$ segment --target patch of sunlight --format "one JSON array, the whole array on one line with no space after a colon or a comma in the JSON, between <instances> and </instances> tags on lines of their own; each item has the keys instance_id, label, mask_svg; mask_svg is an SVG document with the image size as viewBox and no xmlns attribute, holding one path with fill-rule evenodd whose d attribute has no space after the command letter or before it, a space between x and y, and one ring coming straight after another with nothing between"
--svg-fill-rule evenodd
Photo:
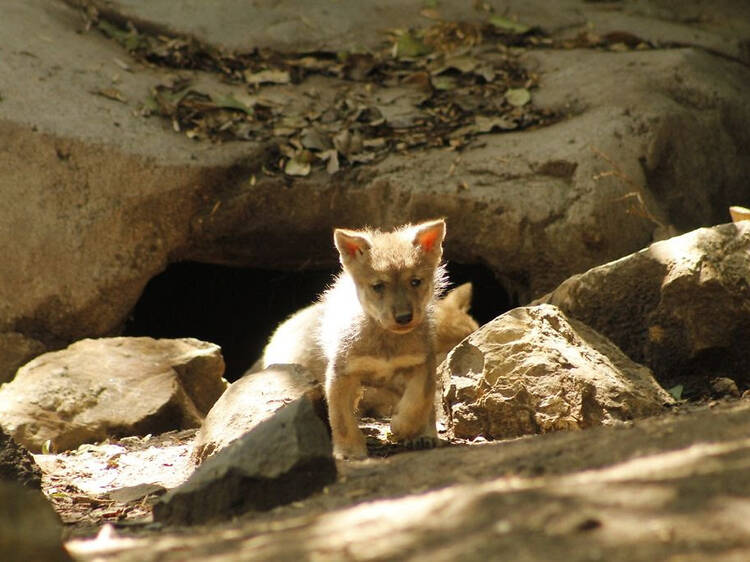
<instances>
[{"instance_id":1,"label":"patch of sunlight","mask_svg":"<svg viewBox=\"0 0 750 562\"><path fill-rule=\"evenodd\" d=\"M369 502L337 512L323 515L315 522L311 533L312 539L308 546L313 550L343 549L357 559L388 558L395 557L406 552L426 533L453 533L457 521L463 521L477 511L477 503L489 494L509 492L538 487L540 482L520 478L503 478L483 484L457 485L444 489L401 498Z\"/></svg>"},{"instance_id":2,"label":"patch of sunlight","mask_svg":"<svg viewBox=\"0 0 750 562\"><path fill-rule=\"evenodd\" d=\"M71 555L77 558L81 558L93 555L103 555L133 548L139 545L146 545L149 541L148 537L140 538L126 537L118 535L112 524L108 523L102 527L94 538L80 539L73 539L65 543L65 547Z\"/></svg>"},{"instance_id":3,"label":"patch of sunlight","mask_svg":"<svg viewBox=\"0 0 750 562\"><path fill-rule=\"evenodd\" d=\"M702 228L683 235L674 237L654 244L647 251L649 255L658 261L665 264L671 263L698 264L701 258L706 253L699 247L702 242L710 242L710 239L720 239L720 234L708 229Z\"/></svg>"},{"instance_id":4,"label":"patch of sunlight","mask_svg":"<svg viewBox=\"0 0 750 562\"><path fill-rule=\"evenodd\" d=\"M727 464L716 457L750 448L750 438L721 443L698 443L683 449L659 453L622 462L610 467L585 471L560 479L565 484L619 481L641 479L651 480L662 477L672 478L715 473L727 469ZM750 468L750 453L741 462L742 467ZM740 468L735 463L732 468Z\"/></svg>"}]
</instances>

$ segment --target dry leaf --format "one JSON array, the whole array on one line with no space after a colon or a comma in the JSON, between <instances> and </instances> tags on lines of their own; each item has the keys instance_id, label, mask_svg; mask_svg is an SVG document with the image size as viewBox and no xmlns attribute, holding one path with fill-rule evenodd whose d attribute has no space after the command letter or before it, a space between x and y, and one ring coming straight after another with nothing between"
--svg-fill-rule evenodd
<instances>
[{"instance_id":1,"label":"dry leaf","mask_svg":"<svg viewBox=\"0 0 750 562\"><path fill-rule=\"evenodd\" d=\"M504 32L508 32L516 34L522 34L528 32L531 28L527 25L499 16L493 16L489 18L489 22L496 28Z\"/></svg>"},{"instance_id":2,"label":"dry leaf","mask_svg":"<svg viewBox=\"0 0 750 562\"><path fill-rule=\"evenodd\" d=\"M733 222L738 222L742 220L750 220L750 209L740 206L732 206L728 208Z\"/></svg>"},{"instance_id":3,"label":"dry leaf","mask_svg":"<svg viewBox=\"0 0 750 562\"><path fill-rule=\"evenodd\" d=\"M302 151L287 161L284 167L284 171L287 175L294 176L306 176L310 174L311 170L311 161L312 159L310 153L306 151Z\"/></svg>"},{"instance_id":4,"label":"dry leaf","mask_svg":"<svg viewBox=\"0 0 750 562\"><path fill-rule=\"evenodd\" d=\"M493 129L510 130L516 129L518 126L516 122L507 116L487 117L488 116L477 115L475 118L478 132L483 133L491 132Z\"/></svg>"},{"instance_id":5,"label":"dry leaf","mask_svg":"<svg viewBox=\"0 0 750 562\"><path fill-rule=\"evenodd\" d=\"M123 103L127 103L127 98L118 90L114 88L106 88L102 89L99 89L95 91L96 94L109 99Z\"/></svg>"},{"instance_id":6,"label":"dry leaf","mask_svg":"<svg viewBox=\"0 0 750 562\"><path fill-rule=\"evenodd\" d=\"M332 174L336 173L340 168L338 153L335 149L331 149L320 154L320 158L325 161L327 161L326 169L327 173Z\"/></svg>"},{"instance_id":7,"label":"dry leaf","mask_svg":"<svg viewBox=\"0 0 750 562\"><path fill-rule=\"evenodd\" d=\"M529 91L525 88L517 88L515 89L508 89L505 94L505 98L507 102L511 105L515 107L521 107L527 104L531 99L531 95Z\"/></svg>"},{"instance_id":8,"label":"dry leaf","mask_svg":"<svg viewBox=\"0 0 750 562\"><path fill-rule=\"evenodd\" d=\"M442 18L440 14L436 9L432 8L425 8L420 11L421 15L426 18L436 20L441 20Z\"/></svg>"},{"instance_id":9,"label":"dry leaf","mask_svg":"<svg viewBox=\"0 0 750 562\"><path fill-rule=\"evenodd\" d=\"M291 82L291 77L288 71L275 69L268 69L257 72L245 71L243 74L245 80L248 84L257 85L265 83L282 84L287 84Z\"/></svg>"},{"instance_id":10,"label":"dry leaf","mask_svg":"<svg viewBox=\"0 0 750 562\"><path fill-rule=\"evenodd\" d=\"M429 54L431 50L424 42L409 31L406 31L399 36L395 45L394 53L396 58L413 58Z\"/></svg>"}]
</instances>

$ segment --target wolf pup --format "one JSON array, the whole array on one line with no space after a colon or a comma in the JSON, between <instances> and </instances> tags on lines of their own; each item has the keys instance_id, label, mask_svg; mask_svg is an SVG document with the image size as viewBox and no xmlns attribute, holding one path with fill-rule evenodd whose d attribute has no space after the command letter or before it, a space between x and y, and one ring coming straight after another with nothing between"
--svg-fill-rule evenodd
<instances>
[{"instance_id":1,"label":"wolf pup","mask_svg":"<svg viewBox=\"0 0 750 562\"><path fill-rule=\"evenodd\" d=\"M334 242L339 252L342 271L318 303L299 312L280 326L265 351L263 365L289 361L284 358L307 358L303 363L314 373L323 371L335 456L339 458L365 458L367 454L365 438L359 427L356 413L363 385L382 387L396 376L403 379L403 393L393 409L390 429L396 438L417 447L427 448L437 444L434 402L436 382L436 360L434 314L436 295L445 283L445 273L440 264L446 226L442 219L414 225L405 225L391 232L335 229Z\"/></svg>"}]
</instances>

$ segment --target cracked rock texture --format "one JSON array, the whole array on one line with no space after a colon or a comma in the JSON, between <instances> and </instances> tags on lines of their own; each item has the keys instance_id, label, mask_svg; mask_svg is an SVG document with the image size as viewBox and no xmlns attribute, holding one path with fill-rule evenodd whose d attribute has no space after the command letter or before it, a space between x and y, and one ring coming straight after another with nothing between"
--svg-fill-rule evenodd
<instances>
[{"instance_id":1,"label":"cracked rock texture","mask_svg":"<svg viewBox=\"0 0 750 562\"><path fill-rule=\"evenodd\" d=\"M452 351L440 368L444 387L444 397L455 436L470 439L480 436L490 439L506 439L528 434L581 429L656 414L673 401L672 397L657 384L648 368L633 362L608 340L581 322L569 319L556 307L548 305L513 309L481 327Z\"/></svg>"},{"instance_id":2,"label":"cracked rock texture","mask_svg":"<svg viewBox=\"0 0 750 562\"><path fill-rule=\"evenodd\" d=\"M41 489L41 484L42 472L32 456L25 447L16 443L7 433L0 428L0 480L12 481L20 484L28 488Z\"/></svg>"},{"instance_id":3,"label":"cracked rock texture","mask_svg":"<svg viewBox=\"0 0 750 562\"><path fill-rule=\"evenodd\" d=\"M630 357L649 366L664 387L683 383L687 395L700 395L711 391L710 382L714 377L734 379L740 393L750 386L750 348L747 344L750 339L750 220L736 223L701 229L654 244L644 250L570 278L540 301L556 305L569 316L586 323L612 340Z\"/></svg>"},{"instance_id":4,"label":"cracked rock texture","mask_svg":"<svg viewBox=\"0 0 750 562\"><path fill-rule=\"evenodd\" d=\"M82 340L63 350L44 354L24 366L13 381L0 388L0 424L16 441L37 454L49 439L51 450L73 449L83 443L100 441L113 436L143 435L171 430L198 427L213 404L227 387L222 377L224 365L218 346L192 339L156 340L149 338L106 338L97 340Z\"/></svg>"}]
</instances>

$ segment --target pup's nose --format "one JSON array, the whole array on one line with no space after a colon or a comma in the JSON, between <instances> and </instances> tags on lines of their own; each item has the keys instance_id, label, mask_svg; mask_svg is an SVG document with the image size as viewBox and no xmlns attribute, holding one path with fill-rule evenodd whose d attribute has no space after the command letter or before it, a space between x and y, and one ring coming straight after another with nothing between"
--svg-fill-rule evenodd
<instances>
[{"instance_id":1,"label":"pup's nose","mask_svg":"<svg viewBox=\"0 0 750 562\"><path fill-rule=\"evenodd\" d=\"M400 325L404 325L409 324L412 320L413 316L412 312L408 312L406 313L402 313L395 316L395 318L396 322Z\"/></svg>"}]
</instances>

